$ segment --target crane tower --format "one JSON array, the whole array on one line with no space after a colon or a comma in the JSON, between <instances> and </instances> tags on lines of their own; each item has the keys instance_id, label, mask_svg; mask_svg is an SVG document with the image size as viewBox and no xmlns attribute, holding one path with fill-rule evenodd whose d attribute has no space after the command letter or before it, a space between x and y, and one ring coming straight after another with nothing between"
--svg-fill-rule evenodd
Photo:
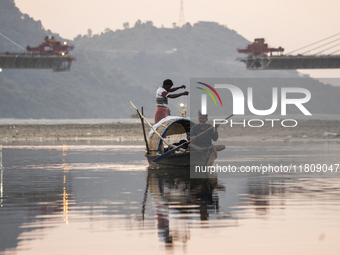
<instances>
[{"instance_id":1,"label":"crane tower","mask_svg":"<svg viewBox=\"0 0 340 255\"><path fill-rule=\"evenodd\" d=\"M183 0L181 0L180 5L180 10L179 23L179 27L183 26L185 24L184 11L183 4Z\"/></svg>"}]
</instances>

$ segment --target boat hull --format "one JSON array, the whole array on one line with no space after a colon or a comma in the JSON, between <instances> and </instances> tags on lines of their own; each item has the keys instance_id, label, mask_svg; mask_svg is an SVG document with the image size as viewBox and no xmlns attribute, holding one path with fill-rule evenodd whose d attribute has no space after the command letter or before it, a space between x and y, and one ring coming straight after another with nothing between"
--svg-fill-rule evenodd
<instances>
[{"instance_id":1,"label":"boat hull","mask_svg":"<svg viewBox=\"0 0 340 255\"><path fill-rule=\"evenodd\" d=\"M180 167L190 167L191 164L202 166L212 165L214 161L217 157L217 153L214 147L212 145L211 147L204 149L200 151L194 151L190 152L188 151L181 153L174 153L164 158L156 163L152 161L160 155L148 155L146 152L145 155L149 163L150 168L157 168Z\"/></svg>"}]
</instances>

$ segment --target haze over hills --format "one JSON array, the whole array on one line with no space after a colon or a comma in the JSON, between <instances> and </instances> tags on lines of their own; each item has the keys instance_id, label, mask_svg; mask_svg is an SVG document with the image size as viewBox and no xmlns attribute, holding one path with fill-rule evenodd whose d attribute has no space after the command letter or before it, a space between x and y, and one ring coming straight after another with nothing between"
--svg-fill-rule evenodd
<instances>
[{"instance_id":1,"label":"haze over hills","mask_svg":"<svg viewBox=\"0 0 340 255\"><path fill-rule=\"evenodd\" d=\"M99 35L92 35L78 36L68 43L74 45L76 49L69 54L76 56L77 60L72 64L70 72L53 72L49 70L4 70L0 75L0 118L128 118L134 111L128 103L129 99L137 106L143 106L147 116L152 117L155 109L155 92L165 78L173 79L175 86L184 84L189 85L191 78L255 77L272 78L296 78L300 77L296 71L247 71L243 63L235 61L239 55L235 49L245 47L249 42L235 31L213 22L199 22L192 25L188 23L182 27L166 28L155 28L151 21L143 23L138 21L132 26L125 24L124 29L113 31L108 29ZM59 35L45 29L40 21L35 21L27 15L21 13L12 0L0 0L0 21L2 25L0 32L25 48L27 45L36 46L42 43L44 35L53 35L59 40L63 40ZM310 78L312 95L320 95L314 104L313 109L317 109L318 113L339 114L340 104L339 100L340 92L340 87L326 86ZM14 52L23 51L0 36L0 52ZM175 114L180 99L171 100L171 108ZM268 88L261 87L265 92Z\"/></svg>"}]
</instances>

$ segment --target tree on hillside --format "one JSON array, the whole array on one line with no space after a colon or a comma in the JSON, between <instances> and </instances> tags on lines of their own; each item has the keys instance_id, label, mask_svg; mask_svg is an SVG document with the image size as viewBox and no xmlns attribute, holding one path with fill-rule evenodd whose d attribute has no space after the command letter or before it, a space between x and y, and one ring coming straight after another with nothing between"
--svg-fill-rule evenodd
<instances>
[{"instance_id":1,"label":"tree on hillside","mask_svg":"<svg viewBox=\"0 0 340 255\"><path fill-rule=\"evenodd\" d=\"M91 38L92 36L92 30L89 28L87 31L87 37Z\"/></svg>"}]
</instances>

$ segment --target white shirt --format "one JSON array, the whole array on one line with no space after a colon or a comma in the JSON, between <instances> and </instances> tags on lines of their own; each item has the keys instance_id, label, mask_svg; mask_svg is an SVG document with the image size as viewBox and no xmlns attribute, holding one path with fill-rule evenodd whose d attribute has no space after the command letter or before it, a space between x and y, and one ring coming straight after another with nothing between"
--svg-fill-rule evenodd
<instances>
[{"instance_id":1,"label":"white shirt","mask_svg":"<svg viewBox=\"0 0 340 255\"><path fill-rule=\"evenodd\" d=\"M167 98L169 94L163 87L159 87L157 90L156 95L156 105L159 106L163 106L168 107L168 98Z\"/></svg>"}]
</instances>

